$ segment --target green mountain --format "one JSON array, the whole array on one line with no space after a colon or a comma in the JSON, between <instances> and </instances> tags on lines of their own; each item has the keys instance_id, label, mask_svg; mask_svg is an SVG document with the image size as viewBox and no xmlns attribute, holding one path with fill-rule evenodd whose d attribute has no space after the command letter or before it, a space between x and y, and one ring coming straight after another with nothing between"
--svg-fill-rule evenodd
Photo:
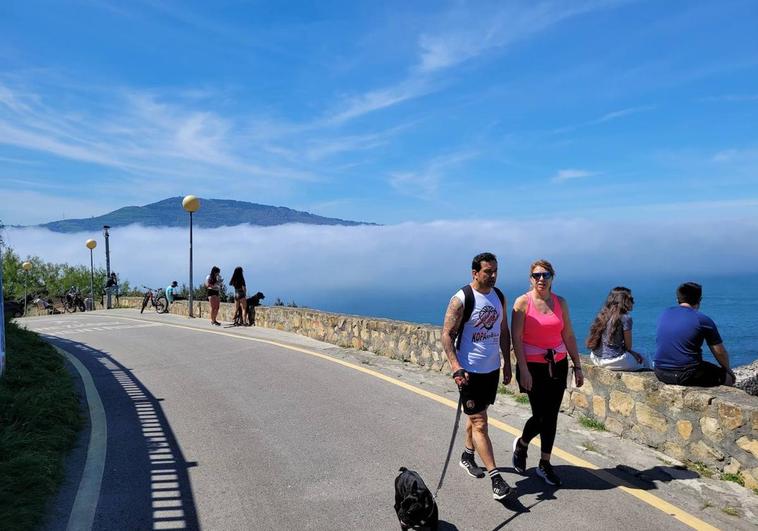
<instances>
[{"instance_id":1,"label":"green mountain","mask_svg":"<svg viewBox=\"0 0 758 531\"><path fill-rule=\"evenodd\" d=\"M247 223L260 226L270 226L291 223L298 223L320 225L338 225L353 226L374 224L324 217L284 207L278 207L234 200L201 199L201 208L193 214L193 224L198 227L211 228L237 225ZM182 197L172 197L161 201L143 206L132 206L124 207L104 215L83 219L70 219L55 221L40 225L52 231L68 233L100 230L105 225L116 227L137 224L153 227L186 227L188 223L188 213L182 209Z\"/></svg>"}]
</instances>

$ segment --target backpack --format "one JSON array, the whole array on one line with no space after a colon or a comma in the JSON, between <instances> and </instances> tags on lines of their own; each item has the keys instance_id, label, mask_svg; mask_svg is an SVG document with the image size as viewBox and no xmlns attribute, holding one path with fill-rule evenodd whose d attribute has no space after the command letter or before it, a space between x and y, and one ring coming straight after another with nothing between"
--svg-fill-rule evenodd
<instances>
[{"instance_id":1,"label":"backpack","mask_svg":"<svg viewBox=\"0 0 758 531\"><path fill-rule=\"evenodd\" d=\"M475 298L472 287L468 284L461 288L464 294L464 310L462 319L456 339L455 346L457 352L459 350L462 338L462 334L465 323L470 320L475 304ZM499 288L493 286L493 289L500 300L503 311L505 311L505 299L504 295Z\"/></svg>"}]
</instances>

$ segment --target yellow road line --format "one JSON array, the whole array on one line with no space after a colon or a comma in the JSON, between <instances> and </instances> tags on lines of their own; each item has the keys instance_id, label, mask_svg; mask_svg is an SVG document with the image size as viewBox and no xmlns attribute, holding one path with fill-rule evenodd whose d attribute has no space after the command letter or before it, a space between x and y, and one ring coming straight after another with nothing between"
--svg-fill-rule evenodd
<instances>
[{"instance_id":1,"label":"yellow road line","mask_svg":"<svg viewBox=\"0 0 758 531\"><path fill-rule=\"evenodd\" d=\"M633 486L612 474L581 458L554 446L552 454L573 465L583 468L600 479L612 485L691 527L698 530L718 531L718 529L668 502L642 489ZM202 332L267 344L310 355L372 376L447 406L453 409L457 409L457 401L451 400L370 369L311 350L271 340L246 336L218 330L208 330L192 326L161 322L160 325ZM521 436L521 430L495 419L489 419L490 425L515 436ZM123 319L144 322L147 320L120 316L101 316L113 319Z\"/></svg>"}]
</instances>

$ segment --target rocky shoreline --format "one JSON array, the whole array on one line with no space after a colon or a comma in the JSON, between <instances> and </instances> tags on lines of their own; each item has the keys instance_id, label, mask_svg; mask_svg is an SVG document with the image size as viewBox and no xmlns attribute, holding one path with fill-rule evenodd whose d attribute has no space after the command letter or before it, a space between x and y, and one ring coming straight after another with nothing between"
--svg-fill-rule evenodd
<instances>
[{"instance_id":1,"label":"rocky shoreline","mask_svg":"<svg viewBox=\"0 0 758 531\"><path fill-rule=\"evenodd\" d=\"M741 389L747 393L754 396L758 396L758 359L750 364L738 367L733 369L736 377L735 387Z\"/></svg>"}]
</instances>

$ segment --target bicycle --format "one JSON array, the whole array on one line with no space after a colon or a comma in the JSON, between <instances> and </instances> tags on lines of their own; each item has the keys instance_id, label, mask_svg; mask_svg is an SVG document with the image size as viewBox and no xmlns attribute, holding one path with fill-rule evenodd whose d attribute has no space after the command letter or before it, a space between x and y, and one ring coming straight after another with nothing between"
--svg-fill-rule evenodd
<instances>
[{"instance_id":1,"label":"bicycle","mask_svg":"<svg viewBox=\"0 0 758 531\"><path fill-rule=\"evenodd\" d=\"M65 313L69 312L74 313L78 310L84 313L85 309L84 300L78 287L71 287L65 294L61 296L61 302Z\"/></svg>"},{"instance_id":2,"label":"bicycle","mask_svg":"<svg viewBox=\"0 0 758 531\"><path fill-rule=\"evenodd\" d=\"M148 287L144 286L143 287L146 291L145 295L144 295L140 312L142 314L149 303L155 308L156 313L167 313L168 309L168 301L165 295L163 288L161 288L154 290Z\"/></svg>"}]
</instances>

